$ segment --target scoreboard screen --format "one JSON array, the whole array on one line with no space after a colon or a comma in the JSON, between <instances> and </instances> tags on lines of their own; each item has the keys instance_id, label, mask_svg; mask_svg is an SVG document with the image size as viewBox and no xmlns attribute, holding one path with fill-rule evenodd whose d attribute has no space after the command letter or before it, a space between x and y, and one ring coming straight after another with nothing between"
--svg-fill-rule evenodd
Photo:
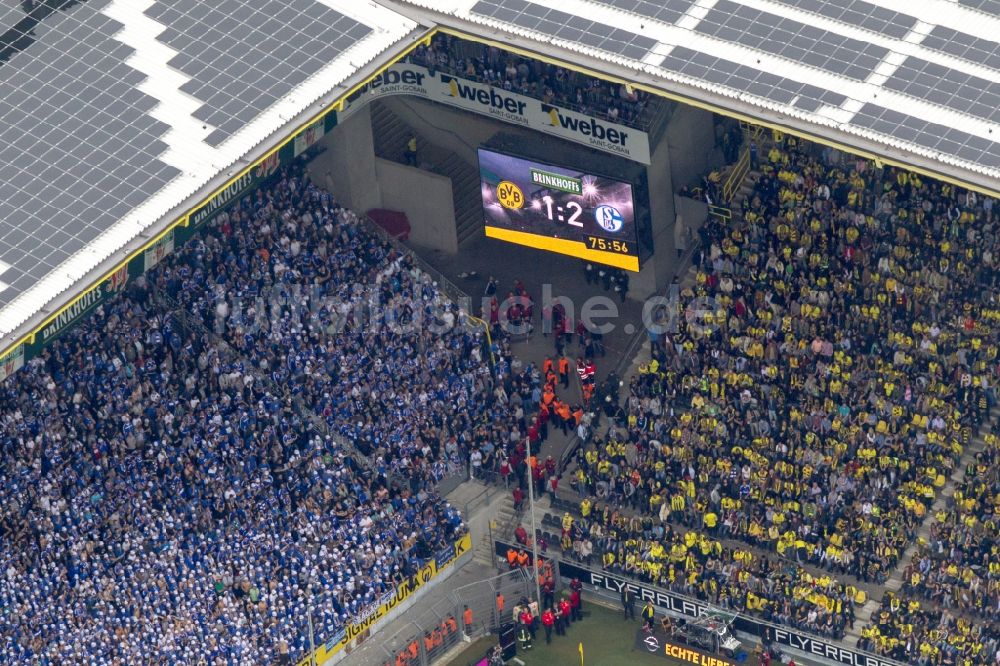
<instances>
[{"instance_id":1,"label":"scoreboard screen","mask_svg":"<svg viewBox=\"0 0 1000 666\"><path fill-rule=\"evenodd\" d=\"M560 166L541 163L481 148L478 152L486 236L526 246L555 252L632 271L639 271L639 254L632 184Z\"/></svg>"}]
</instances>

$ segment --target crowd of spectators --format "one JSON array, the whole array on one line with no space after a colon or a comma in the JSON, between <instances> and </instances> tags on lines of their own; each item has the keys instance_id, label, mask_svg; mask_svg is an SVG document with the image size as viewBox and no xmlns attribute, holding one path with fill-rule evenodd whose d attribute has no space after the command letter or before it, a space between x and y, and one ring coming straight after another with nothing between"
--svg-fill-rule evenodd
<instances>
[{"instance_id":1,"label":"crowd of spectators","mask_svg":"<svg viewBox=\"0 0 1000 666\"><path fill-rule=\"evenodd\" d=\"M636 577L648 583L708 602L718 607L752 614L772 622L783 624L833 638L841 638L854 621L855 603L864 601L864 592L839 582L828 575L813 576L793 564L758 555L748 549L727 547L707 530L685 530L649 516L640 517L617 511L610 504L594 503L585 498L581 506L582 519L571 520L568 515L563 519L562 548L587 563L592 550L599 554L604 570Z\"/></svg>"},{"instance_id":2,"label":"crowd of spectators","mask_svg":"<svg viewBox=\"0 0 1000 666\"><path fill-rule=\"evenodd\" d=\"M964 617L939 608L929 607L917 600L899 596L887 591L880 606L873 614L870 623L862 631L858 646L865 650L892 658L903 663L924 666L954 665L959 666L995 666L1000 652L1000 624L992 617L987 620Z\"/></svg>"},{"instance_id":3,"label":"crowd of spectators","mask_svg":"<svg viewBox=\"0 0 1000 666\"><path fill-rule=\"evenodd\" d=\"M492 437L469 426L495 403L477 332L451 323L459 317L430 280L294 167L243 200L233 212L211 221L204 237L177 250L146 276L134 280L0 387L0 663L112 665L287 663L308 650L307 618L312 616L317 640L326 640L458 538L465 529L461 516L432 490L449 461L465 461L471 446ZM201 315L205 325L173 312L176 303ZM367 457L341 442L356 441Z\"/></svg>"},{"instance_id":4,"label":"crowd of spectators","mask_svg":"<svg viewBox=\"0 0 1000 666\"><path fill-rule=\"evenodd\" d=\"M450 35L440 34L435 37L429 46L419 46L409 57L412 62L459 77L502 88L508 91L538 99L542 102L613 122L644 129L643 124L648 121L643 112L652 101L648 93L636 90L621 84L607 81L535 59L527 58L492 46L460 39Z\"/></svg>"},{"instance_id":5,"label":"crowd of spectators","mask_svg":"<svg viewBox=\"0 0 1000 666\"><path fill-rule=\"evenodd\" d=\"M783 140L769 148L740 217L703 225L695 287L682 291L676 328L652 340L652 358L628 384L624 405L608 407L608 433L592 440L592 414L555 396L565 373L558 365L521 366L503 335L489 348L428 275L293 166L210 222L204 233L125 288L0 388L0 663L233 664L299 656L307 649L306 617L312 617L318 638L329 638L464 532L463 518L432 489L456 469L557 493L556 461L537 456L550 426L579 428L583 441L573 482L584 496L579 520L563 519L562 550L683 594L834 638L842 637L864 595L845 578L881 585L898 561L996 398L999 243L992 200L860 160L846 164ZM912 663L990 664L997 659L997 627L950 613L965 610L989 619L1000 606L1000 555L997 543L998 438L991 432L948 509L931 517L931 535L905 573L904 597L889 594L863 634L862 647ZM646 102L638 93L544 63L441 35L412 55L416 62L621 123L639 122ZM722 540L735 538L756 548L727 547ZM811 575L800 563L836 574Z\"/></svg>"},{"instance_id":6,"label":"crowd of spectators","mask_svg":"<svg viewBox=\"0 0 1000 666\"><path fill-rule=\"evenodd\" d=\"M205 233L198 250L209 267L205 270L174 261L156 275L160 285L209 329L219 332L240 354L256 359L257 366L277 385L293 385L295 398L308 406L340 439L351 442L384 473L401 474L413 483L439 480L452 469L465 469L478 430L507 418L505 406L497 403L490 368L484 357L481 329L463 324L464 315L440 292L429 275L416 268L410 255L401 254L361 224L331 225L324 208L334 205L328 194L293 180L288 191L277 191L272 217L263 223L268 246L263 247L253 225L256 207L268 208L261 197L221 216L216 226ZM203 280L211 286L203 291L189 288ZM355 219L351 211L340 211L341 218Z\"/></svg>"},{"instance_id":7,"label":"crowd of spectators","mask_svg":"<svg viewBox=\"0 0 1000 666\"><path fill-rule=\"evenodd\" d=\"M994 261L1000 252L993 201L901 170L877 168L864 160L845 162L829 150L819 154L789 139L769 145L759 167L761 175L738 217L725 223L711 219L701 228L695 287L681 290L675 326L653 340L651 362L639 368L608 432L579 452L575 484L583 494L618 508L632 508L673 525L741 541L778 554L793 567L807 563L865 583L882 584L893 570L996 399L998 288ZM958 498L959 511L935 525L930 550L937 555L918 562L922 587L958 606L995 608L997 558L994 521L995 479L974 475ZM975 469L989 467L995 452L982 454Z\"/></svg>"},{"instance_id":8,"label":"crowd of spectators","mask_svg":"<svg viewBox=\"0 0 1000 666\"><path fill-rule=\"evenodd\" d=\"M997 508L1000 504L1000 478L997 466L1000 441L995 426L985 437L985 446L966 467L963 478L947 506L931 515L927 540L919 543L913 559L903 573L903 589L900 595L887 594L880 609L873 615L870 625L863 630L859 645L874 652L921 666L940 664L981 665L994 664L1000 657L1000 628L995 615L1000 608L1000 554L998 542Z\"/></svg>"},{"instance_id":9,"label":"crowd of spectators","mask_svg":"<svg viewBox=\"0 0 1000 666\"><path fill-rule=\"evenodd\" d=\"M997 539L1000 528L996 513L1000 505L1000 445L997 428L985 435L985 446L967 466L963 480L951 499L950 507L936 512L932 517L927 542L919 545L918 550L903 576L905 591L929 600L942 608L968 612L980 617L992 618L1000 609L1000 543Z\"/></svg>"}]
</instances>

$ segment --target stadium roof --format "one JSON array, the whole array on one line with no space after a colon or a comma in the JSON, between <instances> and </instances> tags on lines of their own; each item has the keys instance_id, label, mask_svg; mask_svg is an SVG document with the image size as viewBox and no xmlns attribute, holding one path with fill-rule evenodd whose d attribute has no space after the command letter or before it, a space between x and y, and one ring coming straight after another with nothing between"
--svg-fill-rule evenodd
<instances>
[{"instance_id":1,"label":"stadium roof","mask_svg":"<svg viewBox=\"0 0 1000 666\"><path fill-rule=\"evenodd\" d=\"M490 37L495 41L537 51L593 69L598 67L628 81L710 107L735 112L754 120L801 129L812 137L897 161L989 191L1000 191L1000 0L561 0L557 3L528 0L388 0L387 5L421 8L414 17Z\"/></svg>"},{"instance_id":2,"label":"stadium roof","mask_svg":"<svg viewBox=\"0 0 1000 666\"><path fill-rule=\"evenodd\" d=\"M18 334L73 296L76 283L89 282L185 211L182 204L213 190L286 135L287 129L343 94L355 83L427 32L410 19L374 3L333 0L0 0L0 335L6 348Z\"/></svg>"},{"instance_id":3,"label":"stadium roof","mask_svg":"<svg viewBox=\"0 0 1000 666\"><path fill-rule=\"evenodd\" d=\"M992 193L1000 188L1000 33L1000 0L561 0L556 4L519 0L199 0L0 0L0 351L59 312L79 292L241 172L319 110L328 107L434 29L450 30L630 81L643 88L765 124L788 127L826 143L911 166Z\"/></svg>"}]
</instances>

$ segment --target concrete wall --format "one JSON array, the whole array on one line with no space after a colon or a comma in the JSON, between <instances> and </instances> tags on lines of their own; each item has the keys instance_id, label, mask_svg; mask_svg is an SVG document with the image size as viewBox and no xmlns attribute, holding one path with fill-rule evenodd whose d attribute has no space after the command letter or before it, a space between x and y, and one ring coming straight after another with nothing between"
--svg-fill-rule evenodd
<instances>
[{"instance_id":1,"label":"concrete wall","mask_svg":"<svg viewBox=\"0 0 1000 666\"><path fill-rule=\"evenodd\" d=\"M379 207L407 213L412 228L410 240L414 245L454 253L458 251L451 180L429 172L374 158L370 107L364 106L322 140L328 149L308 166L315 181L328 187L343 204L360 212ZM693 234L704 217L696 202L674 197L674 191L699 177L718 162L712 113L681 104L674 112L667 130L657 145L652 147L651 164L647 170L654 251L638 275L631 276L629 297L642 298L660 292L671 282L676 265L675 218L680 215ZM512 125L415 98L396 96L381 100L387 107L428 141L453 153L472 167L478 166L476 148L498 132L535 134Z\"/></svg>"},{"instance_id":2,"label":"concrete wall","mask_svg":"<svg viewBox=\"0 0 1000 666\"><path fill-rule=\"evenodd\" d=\"M315 183L322 185L331 191L340 203L346 207L362 212L374 208L383 207L376 171L370 107L366 105L348 118L343 124L336 127L319 142L328 149L308 165L308 170Z\"/></svg>"},{"instance_id":3,"label":"concrete wall","mask_svg":"<svg viewBox=\"0 0 1000 666\"><path fill-rule=\"evenodd\" d=\"M647 169L654 244L654 255L644 263L641 271L630 283L630 297L643 298L663 291L671 282L678 267L677 245L687 250L693 246L693 240L682 241L680 237L697 238L696 231L708 216L705 203L675 196L675 191L697 180L711 169L721 165L722 155L715 147L714 117L710 112L680 104L674 111L666 131L656 146L652 146L651 163ZM682 220L682 227L676 227L678 217Z\"/></svg>"},{"instance_id":4,"label":"concrete wall","mask_svg":"<svg viewBox=\"0 0 1000 666\"><path fill-rule=\"evenodd\" d=\"M518 133L532 135L537 133L523 130L515 125L493 120L486 116L472 113L412 97L402 96L384 98L383 103L403 121L431 143L452 152L469 165L478 169L477 148L499 132Z\"/></svg>"},{"instance_id":5,"label":"concrete wall","mask_svg":"<svg viewBox=\"0 0 1000 666\"><path fill-rule=\"evenodd\" d=\"M375 169L381 200L380 208L405 212L411 225L410 242L417 246L456 254L458 247L451 179L427 171L379 158L375 158Z\"/></svg>"},{"instance_id":6,"label":"concrete wall","mask_svg":"<svg viewBox=\"0 0 1000 666\"><path fill-rule=\"evenodd\" d=\"M647 169L647 176L650 204L654 254L643 265L638 275L630 281L629 297L643 299L661 291L671 282L675 261L672 231L675 219L673 173L672 163L674 155L667 139L661 138L658 144L652 148L651 163Z\"/></svg>"},{"instance_id":7,"label":"concrete wall","mask_svg":"<svg viewBox=\"0 0 1000 666\"><path fill-rule=\"evenodd\" d=\"M674 247L681 247L687 250L693 249L698 237L698 231L708 218L708 204L691 198L674 196L674 208L677 212L678 223L674 226ZM677 238L678 234L684 236L683 241Z\"/></svg>"},{"instance_id":8,"label":"concrete wall","mask_svg":"<svg viewBox=\"0 0 1000 666\"><path fill-rule=\"evenodd\" d=\"M678 106L670 120L666 134L670 150L672 180L675 188L679 189L694 182L711 169L721 165L721 151L715 149L715 135L713 113L683 104Z\"/></svg>"}]
</instances>

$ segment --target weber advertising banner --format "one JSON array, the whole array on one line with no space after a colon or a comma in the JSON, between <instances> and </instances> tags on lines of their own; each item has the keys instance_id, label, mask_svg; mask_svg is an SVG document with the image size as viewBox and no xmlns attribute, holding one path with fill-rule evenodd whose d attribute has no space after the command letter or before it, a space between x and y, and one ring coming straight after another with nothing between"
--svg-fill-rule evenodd
<instances>
[{"instance_id":1,"label":"weber advertising banner","mask_svg":"<svg viewBox=\"0 0 1000 666\"><path fill-rule=\"evenodd\" d=\"M628 587L636 596L640 604L648 600L661 610L668 610L676 614L696 618L705 615L713 610L704 602L660 589L633 579L595 570L562 560L556 560L561 579L568 580L577 578L591 589L605 590L619 596L623 588ZM741 614L732 625L735 630L760 637L769 629L776 644L793 648L833 663L849 666L902 666L897 662L846 648L835 642L796 630L783 628ZM513 544L497 540L495 546L497 555L504 556Z\"/></svg>"},{"instance_id":2,"label":"weber advertising banner","mask_svg":"<svg viewBox=\"0 0 1000 666\"><path fill-rule=\"evenodd\" d=\"M395 64L357 92L338 114L338 122L342 122L360 107L375 99L391 95L413 95L549 134L645 164L650 164L649 140L646 133L623 125L609 122L557 106L544 104L540 100L507 91L501 88L441 73L434 73L422 66L410 64Z\"/></svg>"},{"instance_id":3,"label":"weber advertising banner","mask_svg":"<svg viewBox=\"0 0 1000 666\"><path fill-rule=\"evenodd\" d=\"M413 95L429 99L435 96L427 86L428 80L434 79L426 68L412 65L400 64L395 64L374 77L369 83L363 86L354 93L349 100L345 101L341 110L337 112L338 124L341 124L356 111L373 100L396 95Z\"/></svg>"}]
</instances>

